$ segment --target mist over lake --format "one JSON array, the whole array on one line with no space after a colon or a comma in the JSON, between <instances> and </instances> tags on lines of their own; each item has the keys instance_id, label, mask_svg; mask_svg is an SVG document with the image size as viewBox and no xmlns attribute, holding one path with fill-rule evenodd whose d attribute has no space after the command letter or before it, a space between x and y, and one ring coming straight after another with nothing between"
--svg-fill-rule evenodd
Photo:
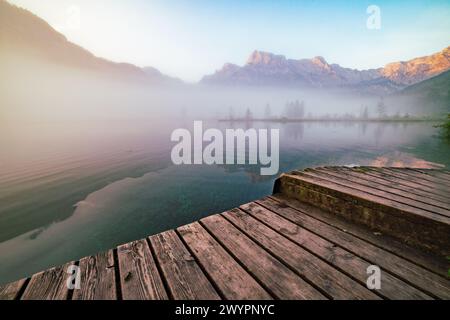
<instances>
[{"instance_id":1,"label":"mist over lake","mask_svg":"<svg viewBox=\"0 0 450 320\"><path fill-rule=\"evenodd\" d=\"M2 261L0 272L0 283L12 281L43 269L107 249L123 243L185 224L214 213L218 213L271 193L276 176L261 176L259 165L173 165L169 154L175 143L170 141L170 135L177 127L192 130L194 120L203 120L205 128L217 128L223 132L229 128L280 129L280 173L308 167L332 165L353 165L439 167L449 167L449 146L437 136L432 122L362 122L355 121L281 122L231 122L218 120L227 116L230 106L236 115L244 115L247 108L251 108L253 114L263 116L265 104L270 103L273 114L284 112L286 100L297 98L305 101L306 112L333 113L337 110L358 113L361 103L376 105L377 100L331 99L315 107L314 101L321 101L318 97L305 99L305 94L289 91L255 92L236 91L234 95L199 90L190 92L179 91L178 95L136 92L132 100L123 99L125 93L116 93L116 100L99 96L63 98L42 98L38 109L28 100L5 109L0 130L0 164L0 254ZM90 107L85 100L98 101Z\"/></svg>"}]
</instances>

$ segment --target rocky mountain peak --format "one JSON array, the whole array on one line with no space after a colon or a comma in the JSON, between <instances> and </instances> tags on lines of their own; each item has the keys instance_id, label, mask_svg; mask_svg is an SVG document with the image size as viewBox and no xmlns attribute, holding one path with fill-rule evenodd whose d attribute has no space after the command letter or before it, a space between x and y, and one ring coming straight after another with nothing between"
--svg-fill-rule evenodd
<instances>
[{"instance_id":1,"label":"rocky mountain peak","mask_svg":"<svg viewBox=\"0 0 450 320\"><path fill-rule=\"evenodd\" d=\"M311 61L315 64L321 66L328 66L328 64L325 59L321 56L317 56L311 59Z\"/></svg>"},{"instance_id":2,"label":"rocky mountain peak","mask_svg":"<svg viewBox=\"0 0 450 320\"><path fill-rule=\"evenodd\" d=\"M276 55L268 52L266 52L255 50L250 56L247 61L247 65L252 65L263 64L261 65L277 64L286 60L285 56L280 55Z\"/></svg>"},{"instance_id":3,"label":"rocky mountain peak","mask_svg":"<svg viewBox=\"0 0 450 320\"><path fill-rule=\"evenodd\" d=\"M222 66L222 71L231 71L239 69L240 67L235 64L229 63L225 63L223 67Z\"/></svg>"}]
</instances>

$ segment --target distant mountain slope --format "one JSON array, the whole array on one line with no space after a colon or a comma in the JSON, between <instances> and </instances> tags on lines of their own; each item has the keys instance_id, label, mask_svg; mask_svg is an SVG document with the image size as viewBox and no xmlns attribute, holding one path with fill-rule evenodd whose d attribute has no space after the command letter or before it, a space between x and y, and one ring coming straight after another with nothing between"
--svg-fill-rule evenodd
<instances>
[{"instance_id":1,"label":"distant mountain slope","mask_svg":"<svg viewBox=\"0 0 450 320\"><path fill-rule=\"evenodd\" d=\"M433 104L439 106L443 110L450 113L450 71L447 71L437 76L410 86L402 90L398 95L412 96L425 102Z\"/></svg>"},{"instance_id":2,"label":"distant mountain slope","mask_svg":"<svg viewBox=\"0 0 450 320\"><path fill-rule=\"evenodd\" d=\"M151 74L134 65L126 63L115 63L102 58L97 57L88 51L77 45L70 42L61 34L52 28L47 22L26 10L10 4L4 0L0 0L0 56L3 61L14 61L14 63L20 63L20 58L31 59L37 60L56 65L86 70L106 76L109 78L122 78L128 80L148 81L153 82L166 81L165 77L160 73L155 73Z\"/></svg>"},{"instance_id":3,"label":"distant mountain slope","mask_svg":"<svg viewBox=\"0 0 450 320\"><path fill-rule=\"evenodd\" d=\"M435 95L443 95L448 96L450 91L450 70L432 78L423 81L413 85L407 87L400 92L408 94Z\"/></svg>"},{"instance_id":4,"label":"distant mountain slope","mask_svg":"<svg viewBox=\"0 0 450 320\"><path fill-rule=\"evenodd\" d=\"M182 80L178 78L168 76L163 74L157 69L153 67L144 67L142 69L148 77L150 77L153 79L159 79L160 82L167 84L183 84Z\"/></svg>"},{"instance_id":5,"label":"distant mountain slope","mask_svg":"<svg viewBox=\"0 0 450 320\"><path fill-rule=\"evenodd\" d=\"M323 87L346 88L361 91L384 93L394 92L410 84L418 82L450 69L449 47L440 52L428 57L422 57L406 62L399 62L390 64L383 68L367 70L360 70L345 68L335 64L330 64L322 57L298 60L288 59L281 55L258 51L253 52L243 67L227 63L224 67L213 74L204 77L200 82L204 84L231 85L259 85L307 87L319 88Z\"/></svg>"}]
</instances>

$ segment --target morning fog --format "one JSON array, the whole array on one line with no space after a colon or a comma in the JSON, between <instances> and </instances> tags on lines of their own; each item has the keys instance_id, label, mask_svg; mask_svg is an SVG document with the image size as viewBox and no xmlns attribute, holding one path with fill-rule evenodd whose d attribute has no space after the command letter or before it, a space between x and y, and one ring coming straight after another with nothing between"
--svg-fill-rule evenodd
<instances>
[{"instance_id":1,"label":"morning fog","mask_svg":"<svg viewBox=\"0 0 450 320\"><path fill-rule=\"evenodd\" d=\"M204 131L203 121L194 121L193 135L188 129L181 128L174 130L171 136L171 142L178 142L172 149L171 156L172 162L176 165L188 164L229 165L242 164L257 165L261 165L260 172L261 175L274 175L278 173L279 167L279 129L269 129L225 129L225 137L220 129L210 128Z\"/></svg>"}]
</instances>

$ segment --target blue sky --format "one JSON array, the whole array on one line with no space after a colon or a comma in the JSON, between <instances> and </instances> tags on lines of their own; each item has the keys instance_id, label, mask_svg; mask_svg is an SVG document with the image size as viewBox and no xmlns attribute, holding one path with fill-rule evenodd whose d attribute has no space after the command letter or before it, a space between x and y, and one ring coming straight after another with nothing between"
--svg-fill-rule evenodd
<instances>
[{"instance_id":1,"label":"blue sky","mask_svg":"<svg viewBox=\"0 0 450 320\"><path fill-rule=\"evenodd\" d=\"M102 57L116 61L129 62L141 66L153 66L165 73L189 81L196 81L206 74L212 73L226 62L242 65L253 50L257 49L284 55L289 58L309 58L319 55L324 56L328 62L359 69L376 68L393 61L404 60L436 52L450 45L450 1L318 1L308 0L302 1L186 0L8 0L28 9L44 19L74 42ZM369 5L377 5L381 11L381 30L370 30L365 26L369 16L366 11Z\"/></svg>"}]
</instances>

